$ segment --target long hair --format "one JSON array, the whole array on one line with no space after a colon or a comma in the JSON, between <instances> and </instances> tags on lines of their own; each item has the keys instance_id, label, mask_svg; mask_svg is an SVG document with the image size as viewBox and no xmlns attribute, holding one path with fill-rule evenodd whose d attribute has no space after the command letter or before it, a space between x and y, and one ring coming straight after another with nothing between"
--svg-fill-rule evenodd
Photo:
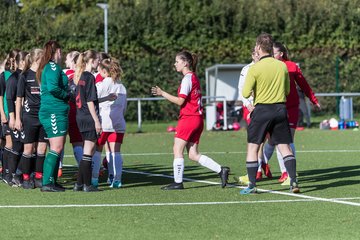
<instances>
[{"instance_id":1,"label":"long hair","mask_svg":"<svg viewBox=\"0 0 360 240\"><path fill-rule=\"evenodd\" d=\"M117 59L113 58L108 58L102 60L99 65L101 69L102 69L106 70L114 82L120 82L123 74L123 71Z\"/></svg>"},{"instance_id":2,"label":"long hair","mask_svg":"<svg viewBox=\"0 0 360 240\"><path fill-rule=\"evenodd\" d=\"M53 59L57 49L60 49L61 47L58 42L57 42L53 40L49 40L45 45L43 50L43 54L40 61L38 70L36 73L36 78L39 84L41 83L41 75L46 64L52 59Z\"/></svg>"},{"instance_id":3,"label":"long hair","mask_svg":"<svg viewBox=\"0 0 360 240\"><path fill-rule=\"evenodd\" d=\"M25 59L28 54L28 52L24 51L20 51L16 56L15 60L17 65L17 67L18 69L21 61L25 61Z\"/></svg>"},{"instance_id":4,"label":"long hair","mask_svg":"<svg viewBox=\"0 0 360 240\"><path fill-rule=\"evenodd\" d=\"M25 65L22 71L22 73L23 73L30 69L32 64L36 62L41 58L43 53L43 49L36 48L32 50L31 51L31 52L26 55L25 60Z\"/></svg>"},{"instance_id":5,"label":"long hair","mask_svg":"<svg viewBox=\"0 0 360 240\"><path fill-rule=\"evenodd\" d=\"M256 44L262 49L262 51L271 55L273 55L273 40L271 35L267 33L263 33L259 35L256 40Z\"/></svg>"},{"instance_id":6,"label":"long hair","mask_svg":"<svg viewBox=\"0 0 360 240\"><path fill-rule=\"evenodd\" d=\"M77 85L80 79L81 74L83 73L86 67L86 64L92 59L97 59L97 52L93 50L87 50L79 55L76 63L76 67L74 77L74 83Z\"/></svg>"},{"instance_id":7,"label":"long hair","mask_svg":"<svg viewBox=\"0 0 360 240\"><path fill-rule=\"evenodd\" d=\"M20 53L20 50L16 49L14 49L12 50L8 53L6 58L5 63L4 69L8 71L13 72L16 70L16 57L19 51Z\"/></svg>"},{"instance_id":8,"label":"long hair","mask_svg":"<svg viewBox=\"0 0 360 240\"><path fill-rule=\"evenodd\" d=\"M285 60L289 60L288 54L288 50L285 45L279 42L274 42L273 47L278 49L279 51L283 53L282 58Z\"/></svg>"},{"instance_id":9,"label":"long hair","mask_svg":"<svg viewBox=\"0 0 360 240\"><path fill-rule=\"evenodd\" d=\"M80 54L80 52L76 51L72 51L68 53L67 56L68 57L71 59L72 63L76 64L76 62L78 58L78 57Z\"/></svg>"},{"instance_id":10,"label":"long hair","mask_svg":"<svg viewBox=\"0 0 360 240\"><path fill-rule=\"evenodd\" d=\"M180 58L182 60L188 63L189 65L189 69L194 72L196 72L197 62L198 64L198 58L196 54L191 53L188 51L182 51L176 54L176 56Z\"/></svg>"}]
</instances>

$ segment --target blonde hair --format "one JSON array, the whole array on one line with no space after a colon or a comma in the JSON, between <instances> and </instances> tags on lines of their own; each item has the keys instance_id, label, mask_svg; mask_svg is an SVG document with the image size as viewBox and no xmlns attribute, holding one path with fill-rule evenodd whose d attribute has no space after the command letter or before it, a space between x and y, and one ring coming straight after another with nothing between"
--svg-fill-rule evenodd
<instances>
[{"instance_id":1,"label":"blonde hair","mask_svg":"<svg viewBox=\"0 0 360 240\"><path fill-rule=\"evenodd\" d=\"M84 71L86 67L86 65L90 60L91 59L96 59L97 57L97 52L93 50L87 50L86 52L80 53L76 62L76 67L74 77L74 83L77 85L81 75Z\"/></svg>"},{"instance_id":2,"label":"blonde hair","mask_svg":"<svg viewBox=\"0 0 360 240\"><path fill-rule=\"evenodd\" d=\"M123 74L123 71L117 59L113 58L106 58L108 59L104 59L99 63L100 68L106 70L114 82L118 82L121 81L121 78Z\"/></svg>"},{"instance_id":3,"label":"blonde hair","mask_svg":"<svg viewBox=\"0 0 360 240\"><path fill-rule=\"evenodd\" d=\"M31 65L37 61L42 57L43 53L43 49L36 48L32 50L31 51L31 52L26 55L25 60L25 65L23 71L22 69L22 73L26 72L29 68L30 70Z\"/></svg>"}]
</instances>

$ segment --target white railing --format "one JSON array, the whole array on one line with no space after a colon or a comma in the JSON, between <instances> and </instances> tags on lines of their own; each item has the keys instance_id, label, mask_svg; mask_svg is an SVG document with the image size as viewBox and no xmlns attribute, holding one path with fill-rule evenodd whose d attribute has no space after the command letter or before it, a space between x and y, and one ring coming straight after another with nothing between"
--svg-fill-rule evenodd
<instances>
[{"instance_id":1,"label":"white railing","mask_svg":"<svg viewBox=\"0 0 360 240\"><path fill-rule=\"evenodd\" d=\"M142 115L141 102L144 101L154 101L165 100L165 98L161 97L150 97L146 98L128 98L127 101L137 101L137 105L138 123L138 132L141 132L142 126ZM360 93L356 92L358 93L316 93L315 96L320 97L351 97L349 98L355 97L359 97ZM207 99L211 100L211 99L215 100L219 99L223 102L224 110L224 116L226 116L227 116L227 110L226 97L224 96L204 96L203 95L202 100ZM227 118L225 117L224 119L224 123L223 130L227 130Z\"/></svg>"},{"instance_id":2,"label":"white railing","mask_svg":"<svg viewBox=\"0 0 360 240\"><path fill-rule=\"evenodd\" d=\"M138 123L138 132L141 132L142 130L142 113L141 102L144 101L154 101L165 100L165 98L161 97L150 97L146 98L128 98L127 101L137 101L137 105ZM202 100L207 99L218 99L222 100L224 108L224 116L226 116L227 116L227 110L226 97L222 96L204 96L203 95ZM224 120L224 125L223 129L226 130L227 130L227 118L225 117Z\"/></svg>"}]
</instances>

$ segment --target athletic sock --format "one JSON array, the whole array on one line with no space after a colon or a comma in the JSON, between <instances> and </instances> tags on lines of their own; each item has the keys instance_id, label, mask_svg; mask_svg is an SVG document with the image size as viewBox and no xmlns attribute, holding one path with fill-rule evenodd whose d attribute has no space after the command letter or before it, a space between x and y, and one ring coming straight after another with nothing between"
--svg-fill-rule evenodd
<instances>
[{"instance_id":1,"label":"athletic sock","mask_svg":"<svg viewBox=\"0 0 360 240\"><path fill-rule=\"evenodd\" d=\"M107 167L109 179L111 175L113 177L115 174L114 175L115 163L113 154L109 153L111 152L106 152L106 155Z\"/></svg>"},{"instance_id":2,"label":"athletic sock","mask_svg":"<svg viewBox=\"0 0 360 240\"><path fill-rule=\"evenodd\" d=\"M61 164L61 160L62 158L60 154L57 159L53 174L53 183L56 183L58 178L58 172Z\"/></svg>"},{"instance_id":3,"label":"athletic sock","mask_svg":"<svg viewBox=\"0 0 360 240\"><path fill-rule=\"evenodd\" d=\"M43 174L43 169L44 165L45 155L43 154L38 154L36 159L35 166L35 178L37 179L41 179Z\"/></svg>"},{"instance_id":4,"label":"athletic sock","mask_svg":"<svg viewBox=\"0 0 360 240\"><path fill-rule=\"evenodd\" d=\"M263 160L264 159L258 158L258 167L257 172L262 172L262 166Z\"/></svg>"},{"instance_id":5,"label":"athletic sock","mask_svg":"<svg viewBox=\"0 0 360 240\"><path fill-rule=\"evenodd\" d=\"M201 155L199 161L198 161L200 165L205 167L217 173L220 173L221 171L221 165L220 165L212 159L208 157L205 155Z\"/></svg>"},{"instance_id":6,"label":"athletic sock","mask_svg":"<svg viewBox=\"0 0 360 240\"><path fill-rule=\"evenodd\" d=\"M122 175L123 161L122 156L120 152L116 152L114 153L110 153L113 154L115 156L114 159L115 164L114 165L114 181L120 181L121 183Z\"/></svg>"},{"instance_id":7,"label":"athletic sock","mask_svg":"<svg viewBox=\"0 0 360 240\"><path fill-rule=\"evenodd\" d=\"M258 162L254 161L252 162L248 162L247 160L246 164L247 170L249 181L249 187L251 188L256 187L256 175L258 167Z\"/></svg>"},{"instance_id":8,"label":"athletic sock","mask_svg":"<svg viewBox=\"0 0 360 240\"><path fill-rule=\"evenodd\" d=\"M6 147L5 146L3 153L3 179L5 176L5 174L9 174L8 161L8 160L10 153L11 149L10 149Z\"/></svg>"},{"instance_id":9,"label":"athletic sock","mask_svg":"<svg viewBox=\"0 0 360 240\"><path fill-rule=\"evenodd\" d=\"M269 161L272 156L273 152L274 152L275 146L272 145L267 142L264 147L263 150L263 154L265 163L268 164Z\"/></svg>"},{"instance_id":10,"label":"athletic sock","mask_svg":"<svg viewBox=\"0 0 360 240\"><path fill-rule=\"evenodd\" d=\"M30 163L31 163L30 166L30 174L34 173L35 171L35 167L37 156L36 152L35 154L34 152L31 156Z\"/></svg>"},{"instance_id":11,"label":"athletic sock","mask_svg":"<svg viewBox=\"0 0 360 240\"><path fill-rule=\"evenodd\" d=\"M294 156L296 157L296 151L294 143L290 143L290 146L292 150Z\"/></svg>"},{"instance_id":12,"label":"athletic sock","mask_svg":"<svg viewBox=\"0 0 360 240\"><path fill-rule=\"evenodd\" d=\"M99 178L99 174L101 163L101 152L97 151L96 151L92 157L92 177L93 179L97 179Z\"/></svg>"},{"instance_id":13,"label":"athletic sock","mask_svg":"<svg viewBox=\"0 0 360 240\"><path fill-rule=\"evenodd\" d=\"M81 146L76 146L72 148L74 149L73 150L74 156L78 166L80 165L80 162L82 158L83 154L83 147Z\"/></svg>"},{"instance_id":14,"label":"athletic sock","mask_svg":"<svg viewBox=\"0 0 360 240\"><path fill-rule=\"evenodd\" d=\"M283 156L284 162L286 169L291 181L296 181L296 160L294 156L295 155L288 155L284 157Z\"/></svg>"},{"instance_id":15,"label":"athletic sock","mask_svg":"<svg viewBox=\"0 0 360 240\"><path fill-rule=\"evenodd\" d=\"M281 172L282 173L286 172L286 167L285 167L283 158L279 150L277 149L279 148L276 148L276 152L279 165Z\"/></svg>"},{"instance_id":16,"label":"athletic sock","mask_svg":"<svg viewBox=\"0 0 360 240\"><path fill-rule=\"evenodd\" d=\"M50 150L47 154L45 160L44 159L43 172L43 177L42 181L43 185L47 185L55 182L53 178L56 166L58 161L59 155L58 153L52 150ZM57 175L57 172L56 173Z\"/></svg>"},{"instance_id":17,"label":"athletic sock","mask_svg":"<svg viewBox=\"0 0 360 240\"><path fill-rule=\"evenodd\" d=\"M182 183L183 181L184 163L184 158L175 158L173 161L173 169L174 179L175 183ZM115 173L115 170L114 171Z\"/></svg>"},{"instance_id":18,"label":"athletic sock","mask_svg":"<svg viewBox=\"0 0 360 240\"><path fill-rule=\"evenodd\" d=\"M86 184L84 185L90 186L91 184L91 176L92 172L91 168L92 162L92 156L84 154L79 167L79 172L77 182L78 185Z\"/></svg>"},{"instance_id":19,"label":"athletic sock","mask_svg":"<svg viewBox=\"0 0 360 240\"><path fill-rule=\"evenodd\" d=\"M8 165L9 173L11 174L15 174L16 170L18 165L19 153L13 150L12 149L9 153L8 158Z\"/></svg>"},{"instance_id":20,"label":"athletic sock","mask_svg":"<svg viewBox=\"0 0 360 240\"><path fill-rule=\"evenodd\" d=\"M31 172L31 155L27 155L23 153L20 160L22 169L21 170L23 174L25 174L29 175Z\"/></svg>"}]
</instances>

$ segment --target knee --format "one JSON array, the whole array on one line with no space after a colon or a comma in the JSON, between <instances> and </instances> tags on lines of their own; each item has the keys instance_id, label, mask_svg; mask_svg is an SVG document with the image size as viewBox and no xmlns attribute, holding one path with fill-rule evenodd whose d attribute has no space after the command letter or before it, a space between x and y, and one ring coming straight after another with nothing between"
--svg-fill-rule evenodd
<instances>
[{"instance_id":1,"label":"knee","mask_svg":"<svg viewBox=\"0 0 360 240\"><path fill-rule=\"evenodd\" d=\"M199 159L201 155L197 153L189 152L189 155L188 156L190 160L195 161L199 161Z\"/></svg>"}]
</instances>

